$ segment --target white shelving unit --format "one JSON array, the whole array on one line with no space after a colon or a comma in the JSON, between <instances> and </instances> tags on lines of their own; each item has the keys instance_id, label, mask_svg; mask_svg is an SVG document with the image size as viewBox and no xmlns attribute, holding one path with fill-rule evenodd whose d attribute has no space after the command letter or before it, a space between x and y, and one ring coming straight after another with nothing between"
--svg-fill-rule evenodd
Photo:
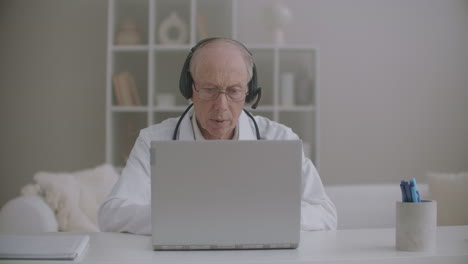
<instances>
[{"instance_id":1,"label":"white shelving unit","mask_svg":"<svg viewBox=\"0 0 468 264\"><path fill-rule=\"evenodd\" d=\"M140 129L159 122L170 117L177 117L184 111L188 103L179 93L178 84L180 72L183 63L191 47L200 39L200 28L205 28L209 36L224 36L236 39L241 29L238 26L239 15L238 8L239 2L244 0L108 0L107 84L106 89L106 161L117 166L123 166ZM255 114L264 116L289 126L301 137L312 160L318 168L319 157L318 152L318 74L318 49L307 45L269 44L250 43L246 40L242 40L253 54L258 72L259 86L263 87L263 97L257 110L246 108ZM112 77L122 71L129 71L135 79L136 91L141 99L141 105L123 106L117 103ZM157 34L161 24L172 12L176 12L185 24L189 33L187 41L179 44L163 44ZM137 23L142 43L137 45L117 45L116 40L120 23L127 18L131 18ZM292 73L294 81L294 104L283 105L282 100L282 73ZM156 98L162 93L175 95L175 105L158 105Z\"/></svg>"}]
</instances>

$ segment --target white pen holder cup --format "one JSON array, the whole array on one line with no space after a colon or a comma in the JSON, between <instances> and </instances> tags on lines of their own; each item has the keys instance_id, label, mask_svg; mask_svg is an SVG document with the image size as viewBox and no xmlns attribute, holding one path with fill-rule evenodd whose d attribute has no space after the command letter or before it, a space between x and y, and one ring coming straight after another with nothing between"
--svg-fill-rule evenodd
<instances>
[{"instance_id":1,"label":"white pen holder cup","mask_svg":"<svg viewBox=\"0 0 468 264\"><path fill-rule=\"evenodd\" d=\"M418 203L404 202L396 201L396 249L404 251L433 251L436 246L437 211L437 202L433 200L424 200Z\"/></svg>"}]
</instances>

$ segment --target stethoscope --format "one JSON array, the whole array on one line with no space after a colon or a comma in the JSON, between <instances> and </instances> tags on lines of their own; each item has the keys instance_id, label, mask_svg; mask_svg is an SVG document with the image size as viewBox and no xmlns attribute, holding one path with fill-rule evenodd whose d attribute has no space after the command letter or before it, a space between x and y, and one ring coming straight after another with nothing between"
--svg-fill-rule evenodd
<instances>
[{"instance_id":1,"label":"stethoscope","mask_svg":"<svg viewBox=\"0 0 468 264\"><path fill-rule=\"evenodd\" d=\"M173 135L172 140L177 140L177 137L179 130L180 125L183 119L192 107L193 105L193 103L188 106L179 119L176 125ZM251 120L252 120L255 127L256 134L257 140L261 140L259 130L257 123L251 113L244 109L243 110Z\"/></svg>"}]
</instances>

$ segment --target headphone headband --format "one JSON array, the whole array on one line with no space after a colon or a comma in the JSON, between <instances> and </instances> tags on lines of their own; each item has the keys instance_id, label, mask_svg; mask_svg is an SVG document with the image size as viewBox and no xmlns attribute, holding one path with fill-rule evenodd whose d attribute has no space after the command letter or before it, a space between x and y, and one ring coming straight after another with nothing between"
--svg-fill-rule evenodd
<instances>
[{"instance_id":1,"label":"headphone headband","mask_svg":"<svg viewBox=\"0 0 468 264\"><path fill-rule=\"evenodd\" d=\"M211 37L204 39L200 40L196 45L192 47L184 63L181 73L179 81L179 88L182 95L187 99L191 98L193 94L192 87L193 83L193 79L189 69L191 60L195 52L203 45L213 41L222 39L230 41L235 43L242 47L251 57L252 53L248 50L246 46L240 42L229 38L221 37ZM252 102L257 96L256 102L252 106L253 110L256 108L260 100L262 92L260 87L257 87L257 75L255 63L253 63L252 70L252 76L248 84L248 94L245 100L248 103Z\"/></svg>"}]
</instances>

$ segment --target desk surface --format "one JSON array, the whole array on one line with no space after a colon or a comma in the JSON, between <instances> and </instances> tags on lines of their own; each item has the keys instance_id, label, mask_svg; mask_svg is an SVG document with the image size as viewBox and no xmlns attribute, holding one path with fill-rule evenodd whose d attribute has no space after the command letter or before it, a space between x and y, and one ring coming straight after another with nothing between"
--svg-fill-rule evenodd
<instances>
[{"instance_id":1,"label":"desk surface","mask_svg":"<svg viewBox=\"0 0 468 264\"><path fill-rule=\"evenodd\" d=\"M392 263L441 263L445 264L452 263L468 264L468 226L454 226L450 227L438 227L436 251L430 253L418 252L404 252L395 250L395 229L364 229L329 231L301 232L301 244L297 250L262 250L206 251L152 251L151 237L116 233L90 233L91 238L90 249L77 261L84 263L220 263L230 264L235 263L324 263L377 263L381 264ZM16 261L12 263L38 263L35 261ZM60 236L65 233L55 233ZM63 263L58 260L53 263ZM0 261L0 263L8 263L5 261Z\"/></svg>"}]
</instances>

